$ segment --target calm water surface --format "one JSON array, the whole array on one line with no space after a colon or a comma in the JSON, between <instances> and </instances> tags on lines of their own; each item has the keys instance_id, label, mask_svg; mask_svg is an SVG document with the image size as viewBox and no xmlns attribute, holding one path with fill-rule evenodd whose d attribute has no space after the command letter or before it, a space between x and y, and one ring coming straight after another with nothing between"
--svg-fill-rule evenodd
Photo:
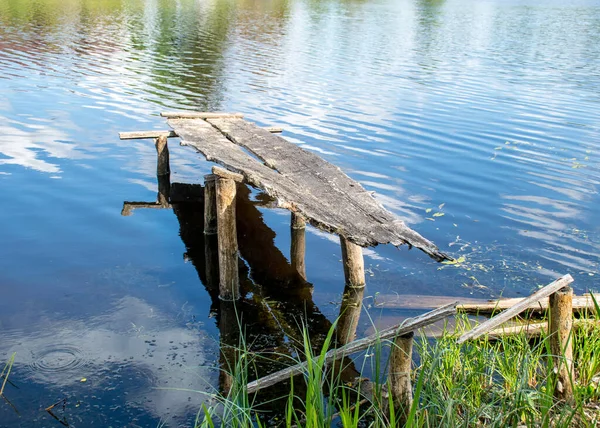
<instances>
[{"instance_id":1,"label":"calm water surface","mask_svg":"<svg viewBox=\"0 0 600 428\"><path fill-rule=\"evenodd\" d=\"M385 324L418 312L375 308L374 302L398 294L473 296L522 295L566 272L574 276L576 293L598 288L600 231L600 1L472 0L277 0L262 2L226 0L0 0L0 317L0 359L17 354L6 395L18 411L0 402L0 427L62 426L42 409L66 397L55 409L57 418L79 427L192 425L194 413L208 396L169 388L214 392L219 382L218 303L206 289L200 204L183 204L174 210L138 209L130 216L121 216L123 201L155 201L157 188L154 145L149 141L119 141L117 131L166 129L159 112L174 109L239 111L258 124L284 126L286 138L338 165L375 194L384 205L453 256L466 258L459 266L439 266L422 253L386 246L365 251L368 276L365 304L376 323ZM275 338L264 345L285 347L293 335L290 329L257 320L266 309L300 314L299 306L269 297L288 270L289 213L264 207L260 193L244 194L248 221L241 244L248 319L257 318L255 330ZM303 302L316 332L325 329L338 313L344 281L337 238L309 228L307 236L307 272L314 294ZM212 166L174 140L171 146L172 181L197 184ZM370 329L371 321L363 315L358 335Z\"/></svg>"}]
</instances>

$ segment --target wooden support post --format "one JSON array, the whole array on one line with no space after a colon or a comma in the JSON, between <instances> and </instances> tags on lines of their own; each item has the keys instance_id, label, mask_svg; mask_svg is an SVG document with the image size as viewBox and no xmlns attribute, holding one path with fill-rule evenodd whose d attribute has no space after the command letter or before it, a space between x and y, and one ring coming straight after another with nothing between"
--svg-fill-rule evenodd
<instances>
[{"instance_id":1,"label":"wooden support post","mask_svg":"<svg viewBox=\"0 0 600 428\"><path fill-rule=\"evenodd\" d=\"M358 323L361 314L363 295L364 297L365 286L354 287L346 285L344 292L336 329L336 338L338 346L347 344L355 340Z\"/></svg>"},{"instance_id":2,"label":"wooden support post","mask_svg":"<svg viewBox=\"0 0 600 428\"><path fill-rule=\"evenodd\" d=\"M216 196L217 218L218 233L219 267L220 276L219 285L219 295L222 300L237 300L240 296L238 272L238 249L236 219L235 215L236 209L235 196L236 198L236 183L233 179L218 177L216 181Z\"/></svg>"},{"instance_id":3,"label":"wooden support post","mask_svg":"<svg viewBox=\"0 0 600 428\"><path fill-rule=\"evenodd\" d=\"M217 178L214 174L205 175L204 200L204 234L208 235L217 234L217 218L216 195L216 182Z\"/></svg>"},{"instance_id":4,"label":"wooden support post","mask_svg":"<svg viewBox=\"0 0 600 428\"><path fill-rule=\"evenodd\" d=\"M291 247L290 254L292 269L297 272L298 276L306 281L305 258L305 233L306 223L303 217L293 212L291 214Z\"/></svg>"},{"instance_id":5,"label":"wooden support post","mask_svg":"<svg viewBox=\"0 0 600 428\"><path fill-rule=\"evenodd\" d=\"M557 375L557 380L554 395L557 399L571 403L574 402L573 389L574 376L573 367L572 330L573 320L572 305L573 291L571 287L564 287L549 296L550 312L548 329L549 329L551 353L551 366Z\"/></svg>"},{"instance_id":6,"label":"wooden support post","mask_svg":"<svg viewBox=\"0 0 600 428\"><path fill-rule=\"evenodd\" d=\"M396 337L392 346L388 370L389 381L392 397L398 418L398 426L405 426L412 403L411 371L412 359L412 354L414 331L410 333Z\"/></svg>"},{"instance_id":7,"label":"wooden support post","mask_svg":"<svg viewBox=\"0 0 600 428\"><path fill-rule=\"evenodd\" d=\"M157 152L157 175L163 175L170 174L169 157L169 153L167 140L167 136L162 135L155 139L155 145Z\"/></svg>"},{"instance_id":8,"label":"wooden support post","mask_svg":"<svg viewBox=\"0 0 600 428\"><path fill-rule=\"evenodd\" d=\"M361 287L365 285L364 261L361 247L347 240L340 235L340 241L342 252L342 259L346 284L347 285L353 287Z\"/></svg>"}]
</instances>

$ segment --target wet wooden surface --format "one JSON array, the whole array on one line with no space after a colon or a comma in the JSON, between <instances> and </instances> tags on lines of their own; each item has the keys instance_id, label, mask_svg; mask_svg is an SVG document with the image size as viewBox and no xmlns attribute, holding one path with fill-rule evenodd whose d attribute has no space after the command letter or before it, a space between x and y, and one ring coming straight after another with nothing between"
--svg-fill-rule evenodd
<instances>
[{"instance_id":1,"label":"wet wooden surface","mask_svg":"<svg viewBox=\"0 0 600 428\"><path fill-rule=\"evenodd\" d=\"M457 309L462 312L472 314L487 315L508 309L523 301L526 298L511 298L492 300L477 298L471 298L447 296L425 295L408 294L404 295L378 294L373 304L376 307L380 307L390 309L429 309L446 304L456 300L461 301ZM573 310L579 312L588 310L593 312L596 309L591 295L585 294L573 297ZM527 306L527 310L535 312L542 312L548 309L548 297L538 301L532 302Z\"/></svg>"},{"instance_id":2,"label":"wet wooden surface","mask_svg":"<svg viewBox=\"0 0 600 428\"><path fill-rule=\"evenodd\" d=\"M406 226L403 221L385 209L358 183L343 173L340 169L314 154L264 129L236 117L221 118L197 119L170 118L168 123L182 140L182 144L194 147L210 161L218 163L232 171L243 175L245 182L264 191L278 201L279 206L303 214L314 226L340 235L359 246L371 246L390 243L397 246L407 244L418 248L437 260L448 259L434 244Z\"/></svg>"}]
</instances>

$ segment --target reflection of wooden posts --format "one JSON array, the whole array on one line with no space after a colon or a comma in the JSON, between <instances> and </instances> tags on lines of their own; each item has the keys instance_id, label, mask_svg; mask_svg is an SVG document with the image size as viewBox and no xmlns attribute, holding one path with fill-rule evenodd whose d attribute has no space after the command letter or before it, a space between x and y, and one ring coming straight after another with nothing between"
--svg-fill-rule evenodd
<instances>
[{"instance_id":1,"label":"reflection of wooden posts","mask_svg":"<svg viewBox=\"0 0 600 428\"><path fill-rule=\"evenodd\" d=\"M391 393L398 418L398 426L405 426L412 403L411 370L414 331L410 333L396 337L393 342L390 357L388 371L388 376Z\"/></svg>"},{"instance_id":2,"label":"reflection of wooden posts","mask_svg":"<svg viewBox=\"0 0 600 428\"><path fill-rule=\"evenodd\" d=\"M170 174L169 157L169 153L167 140L167 136L161 135L155 139L155 145L157 152L157 175L163 175Z\"/></svg>"},{"instance_id":3,"label":"reflection of wooden posts","mask_svg":"<svg viewBox=\"0 0 600 428\"><path fill-rule=\"evenodd\" d=\"M305 260L305 235L306 223L303 217L293 212L291 213L291 249L290 254L292 269L295 270L302 279L306 279Z\"/></svg>"},{"instance_id":4,"label":"reflection of wooden posts","mask_svg":"<svg viewBox=\"0 0 600 428\"><path fill-rule=\"evenodd\" d=\"M365 285L364 261L361 247L345 239L344 237L340 236L340 241L342 252L342 258L346 285L352 287L360 287Z\"/></svg>"},{"instance_id":5,"label":"reflection of wooden posts","mask_svg":"<svg viewBox=\"0 0 600 428\"><path fill-rule=\"evenodd\" d=\"M235 198L236 196L236 182L241 182L243 178L240 174L235 174L217 167L213 167L213 174L217 175L216 186L216 200L219 258L219 270L220 274L219 289L220 298L226 300L237 300L240 296L238 270L238 250L236 220L235 214L236 210Z\"/></svg>"},{"instance_id":6,"label":"reflection of wooden posts","mask_svg":"<svg viewBox=\"0 0 600 428\"><path fill-rule=\"evenodd\" d=\"M170 203L170 197L171 187L170 178L170 174L165 174L163 175L157 175L158 187L157 204L164 208L168 208Z\"/></svg>"},{"instance_id":7,"label":"reflection of wooden posts","mask_svg":"<svg viewBox=\"0 0 600 428\"><path fill-rule=\"evenodd\" d=\"M548 327L549 331L551 354L551 366L557 375L556 384L554 395L557 399L568 402L574 402L573 389L574 375L573 368L572 328L573 320L572 304L573 292L571 287L564 287L549 296L550 315Z\"/></svg>"},{"instance_id":8,"label":"reflection of wooden posts","mask_svg":"<svg viewBox=\"0 0 600 428\"><path fill-rule=\"evenodd\" d=\"M233 385L234 380L232 374L234 373L238 358L238 353L240 334L240 329L238 321L234 302L221 300L219 308L219 316L218 325L220 333L220 365L219 384L221 392L225 397L229 393Z\"/></svg>"},{"instance_id":9,"label":"reflection of wooden posts","mask_svg":"<svg viewBox=\"0 0 600 428\"><path fill-rule=\"evenodd\" d=\"M363 295L365 290L365 286L353 287L346 285L343 296L336 330L337 342L338 345L344 345L355 340L357 328L361 312Z\"/></svg>"},{"instance_id":10,"label":"reflection of wooden posts","mask_svg":"<svg viewBox=\"0 0 600 428\"><path fill-rule=\"evenodd\" d=\"M217 219L216 196L216 182L217 178L214 174L205 175L204 202L204 235L217 234Z\"/></svg>"}]
</instances>

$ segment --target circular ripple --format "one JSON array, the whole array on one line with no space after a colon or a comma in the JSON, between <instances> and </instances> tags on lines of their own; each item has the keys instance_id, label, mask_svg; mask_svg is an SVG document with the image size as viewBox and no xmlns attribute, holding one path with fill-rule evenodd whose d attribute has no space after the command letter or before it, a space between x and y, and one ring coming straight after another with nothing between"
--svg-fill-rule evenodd
<instances>
[{"instance_id":1,"label":"circular ripple","mask_svg":"<svg viewBox=\"0 0 600 428\"><path fill-rule=\"evenodd\" d=\"M34 356L34 360L31 364L31 369L37 372L52 373L69 371L84 366L87 362L81 350L73 346L63 345L57 345L44 349Z\"/></svg>"}]
</instances>

